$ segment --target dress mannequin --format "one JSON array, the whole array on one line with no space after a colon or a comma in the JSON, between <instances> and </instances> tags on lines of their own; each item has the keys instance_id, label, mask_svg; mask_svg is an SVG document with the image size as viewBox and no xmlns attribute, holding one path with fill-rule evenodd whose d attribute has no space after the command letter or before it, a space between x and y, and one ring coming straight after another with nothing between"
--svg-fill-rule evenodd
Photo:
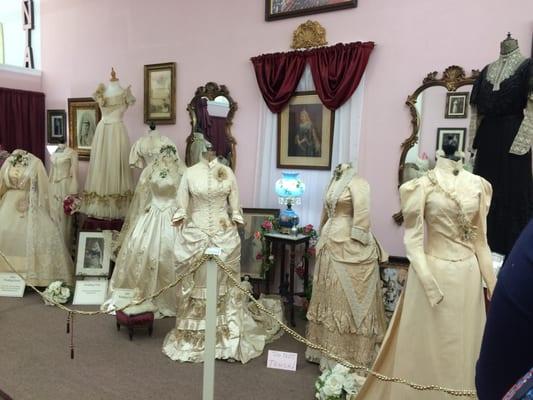
<instances>
[{"instance_id":1,"label":"dress mannequin","mask_svg":"<svg viewBox=\"0 0 533 400\"><path fill-rule=\"evenodd\" d=\"M64 144L59 144L56 150L51 157L51 166L49 176L50 202L50 213L52 218L60 228L68 249L72 242L72 217L65 215L63 207L63 202L66 196L78 193L78 155L75 150L68 147Z\"/></svg>"},{"instance_id":2,"label":"dress mannequin","mask_svg":"<svg viewBox=\"0 0 533 400\"><path fill-rule=\"evenodd\" d=\"M129 86L125 89L121 88L115 72L112 68L110 83L106 86L100 84L93 96L98 103L102 112L102 118L98 124L94 136L88 173L83 195L81 211L91 217L102 219L122 219L126 214L133 192L133 183L130 169L128 167L128 156L130 147L126 129L122 121L123 115L127 108L135 102L135 98L132 94Z\"/></svg>"},{"instance_id":3,"label":"dress mannequin","mask_svg":"<svg viewBox=\"0 0 533 400\"><path fill-rule=\"evenodd\" d=\"M422 177L405 183L399 188L405 224L404 240L407 256L411 264L408 273L407 284L400 298L379 353L372 369L387 376L395 376L424 385L432 384L440 386L474 390L475 367L479 352L485 321L485 308L482 280L486 283L490 296L496 283L490 251L486 241L485 220L491 197L491 186L486 180L463 169L462 161L438 156L435 168ZM421 400L442 400L450 398L446 393L418 391L403 385L380 381L370 375L357 396L357 400L394 400L398 399ZM454 157L449 148L448 155Z\"/></svg>"},{"instance_id":4,"label":"dress mannequin","mask_svg":"<svg viewBox=\"0 0 533 400\"><path fill-rule=\"evenodd\" d=\"M368 183L356 174L354 168L348 163L338 164L326 192L320 230L320 238L316 248L317 252L313 282L313 293L307 314L308 323L307 337L311 342L319 344L335 354L355 364L370 367L375 359L377 346L383 339L386 327L378 261L385 261L387 257L370 231L370 189ZM305 355L309 361L320 363L322 369L329 366L329 360L314 349L308 348Z\"/></svg>"},{"instance_id":5,"label":"dress mannequin","mask_svg":"<svg viewBox=\"0 0 533 400\"><path fill-rule=\"evenodd\" d=\"M475 133L475 138L469 138L469 151L475 152L474 173L483 177L491 183L494 193L487 221L488 240L491 250L503 254L508 254L519 234L533 215L533 187L531 153L531 141L533 137L533 101L531 95L533 80L533 63L521 54L517 40L509 36L500 43L500 58L484 68L473 87L471 97L472 113L470 133Z\"/></svg>"}]
</instances>

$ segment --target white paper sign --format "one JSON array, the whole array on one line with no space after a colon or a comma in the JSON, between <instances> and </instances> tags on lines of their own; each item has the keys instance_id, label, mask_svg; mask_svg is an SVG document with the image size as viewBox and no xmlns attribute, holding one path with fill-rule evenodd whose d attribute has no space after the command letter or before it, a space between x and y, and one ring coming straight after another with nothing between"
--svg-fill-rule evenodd
<instances>
[{"instance_id":1,"label":"white paper sign","mask_svg":"<svg viewBox=\"0 0 533 400\"><path fill-rule=\"evenodd\" d=\"M213 255L220 256L221 254L221 249L216 247L209 247L211 248L207 248L205 252L206 255Z\"/></svg>"},{"instance_id":2,"label":"white paper sign","mask_svg":"<svg viewBox=\"0 0 533 400\"><path fill-rule=\"evenodd\" d=\"M501 267L504 261L505 256L501 254L493 252L492 253L492 258L494 271L496 276L498 275Z\"/></svg>"},{"instance_id":3,"label":"white paper sign","mask_svg":"<svg viewBox=\"0 0 533 400\"><path fill-rule=\"evenodd\" d=\"M80 280L76 282L75 292L73 301L73 305L101 305L105 300L107 292L108 280Z\"/></svg>"},{"instance_id":4,"label":"white paper sign","mask_svg":"<svg viewBox=\"0 0 533 400\"><path fill-rule=\"evenodd\" d=\"M21 278L15 273L0 273L0 297L23 297L24 292L25 288L25 281Z\"/></svg>"},{"instance_id":5,"label":"white paper sign","mask_svg":"<svg viewBox=\"0 0 533 400\"><path fill-rule=\"evenodd\" d=\"M116 308L121 308L129 304L133 301L135 294L135 289L127 289L121 288L123 289L115 289L114 288L112 301Z\"/></svg>"},{"instance_id":6,"label":"white paper sign","mask_svg":"<svg viewBox=\"0 0 533 400\"><path fill-rule=\"evenodd\" d=\"M269 350L268 352L267 367L269 368L285 370L292 371L296 371L297 361L298 354L297 353Z\"/></svg>"}]
</instances>

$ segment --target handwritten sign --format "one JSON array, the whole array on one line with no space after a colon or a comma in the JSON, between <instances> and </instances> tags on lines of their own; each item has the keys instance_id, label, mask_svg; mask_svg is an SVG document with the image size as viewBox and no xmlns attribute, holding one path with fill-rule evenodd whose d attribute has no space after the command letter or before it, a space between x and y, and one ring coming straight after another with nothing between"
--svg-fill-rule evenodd
<instances>
[{"instance_id":1,"label":"handwritten sign","mask_svg":"<svg viewBox=\"0 0 533 400\"><path fill-rule=\"evenodd\" d=\"M267 367L269 368L278 369L292 371L296 371L297 363L297 358L298 354L296 353L268 350Z\"/></svg>"},{"instance_id":2,"label":"handwritten sign","mask_svg":"<svg viewBox=\"0 0 533 400\"><path fill-rule=\"evenodd\" d=\"M494 252L492 252L492 258L494 271L496 276L497 276L504 261L505 256L501 254Z\"/></svg>"},{"instance_id":3,"label":"handwritten sign","mask_svg":"<svg viewBox=\"0 0 533 400\"><path fill-rule=\"evenodd\" d=\"M113 290L113 304L114 304L116 308L120 308L132 303L133 300L135 296L135 289L131 289L117 288Z\"/></svg>"},{"instance_id":4,"label":"handwritten sign","mask_svg":"<svg viewBox=\"0 0 533 400\"><path fill-rule=\"evenodd\" d=\"M73 305L101 305L105 300L107 292L108 280L107 279L103 280L80 280L76 282L75 291L73 302Z\"/></svg>"},{"instance_id":5,"label":"handwritten sign","mask_svg":"<svg viewBox=\"0 0 533 400\"><path fill-rule=\"evenodd\" d=\"M211 255L220 256L221 254L221 249L217 247L209 247L211 248L207 248L205 252L206 255Z\"/></svg>"},{"instance_id":6,"label":"handwritten sign","mask_svg":"<svg viewBox=\"0 0 533 400\"><path fill-rule=\"evenodd\" d=\"M18 276L17 274L13 273L0 273L0 297L23 297L24 292L25 288L25 281Z\"/></svg>"}]
</instances>

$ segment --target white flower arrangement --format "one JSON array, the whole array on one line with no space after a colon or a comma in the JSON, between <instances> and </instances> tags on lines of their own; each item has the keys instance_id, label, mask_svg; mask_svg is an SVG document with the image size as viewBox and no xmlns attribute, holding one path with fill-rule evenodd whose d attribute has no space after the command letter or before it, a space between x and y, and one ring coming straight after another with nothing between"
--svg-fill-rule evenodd
<instances>
[{"instance_id":1,"label":"white flower arrangement","mask_svg":"<svg viewBox=\"0 0 533 400\"><path fill-rule=\"evenodd\" d=\"M315 397L318 400L343 400L351 398L356 395L364 382L365 378L359 376L354 373L350 373L349 369L340 364L336 364L332 369L326 369L315 383L316 392Z\"/></svg>"},{"instance_id":2,"label":"white flower arrangement","mask_svg":"<svg viewBox=\"0 0 533 400\"><path fill-rule=\"evenodd\" d=\"M54 302L62 304L67 302L71 295L70 289L66 286L64 282L60 281L54 281L49 285L43 293L44 297L43 299L46 305L54 305Z\"/></svg>"}]
</instances>

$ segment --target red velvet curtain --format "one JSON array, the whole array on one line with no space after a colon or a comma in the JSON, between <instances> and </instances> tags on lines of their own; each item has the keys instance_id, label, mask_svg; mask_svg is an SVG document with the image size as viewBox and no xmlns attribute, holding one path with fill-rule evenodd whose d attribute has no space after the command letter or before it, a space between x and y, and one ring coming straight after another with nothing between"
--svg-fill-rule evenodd
<instances>
[{"instance_id":1,"label":"red velvet curtain","mask_svg":"<svg viewBox=\"0 0 533 400\"><path fill-rule=\"evenodd\" d=\"M6 150L11 152L16 149L21 149L26 150L38 157L44 162L45 148L45 97L43 93L18 90L4 88L0 88L0 142Z\"/></svg>"},{"instance_id":2,"label":"red velvet curtain","mask_svg":"<svg viewBox=\"0 0 533 400\"><path fill-rule=\"evenodd\" d=\"M309 63L316 91L322 102L328 109L333 110L337 109L350 98L358 87L372 51L375 43L369 42L364 43L358 42L347 44L340 44L330 47L311 50L308 54L307 59Z\"/></svg>"},{"instance_id":3,"label":"red velvet curtain","mask_svg":"<svg viewBox=\"0 0 533 400\"><path fill-rule=\"evenodd\" d=\"M207 133L207 138L213 145L213 149L216 153L217 156L227 157L230 150L230 147L227 138L226 131L226 127L227 121L226 117L220 117L210 116L210 127Z\"/></svg>"},{"instance_id":4,"label":"red velvet curtain","mask_svg":"<svg viewBox=\"0 0 533 400\"><path fill-rule=\"evenodd\" d=\"M324 105L333 111L346 102L353 94L359 84L374 46L374 42L355 43L343 44L303 51L296 51L285 53L267 54L251 58L254 67L257 81L263 97L270 110L274 113L280 112L289 101L295 91L305 67L305 63L309 62L317 93Z\"/></svg>"},{"instance_id":5,"label":"red velvet curtain","mask_svg":"<svg viewBox=\"0 0 533 400\"><path fill-rule=\"evenodd\" d=\"M256 77L263 97L270 110L274 113L280 112L289 101L293 94L303 73L306 61L304 52L290 52L286 53L267 54L251 58L251 60L254 66Z\"/></svg>"}]
</instances>

